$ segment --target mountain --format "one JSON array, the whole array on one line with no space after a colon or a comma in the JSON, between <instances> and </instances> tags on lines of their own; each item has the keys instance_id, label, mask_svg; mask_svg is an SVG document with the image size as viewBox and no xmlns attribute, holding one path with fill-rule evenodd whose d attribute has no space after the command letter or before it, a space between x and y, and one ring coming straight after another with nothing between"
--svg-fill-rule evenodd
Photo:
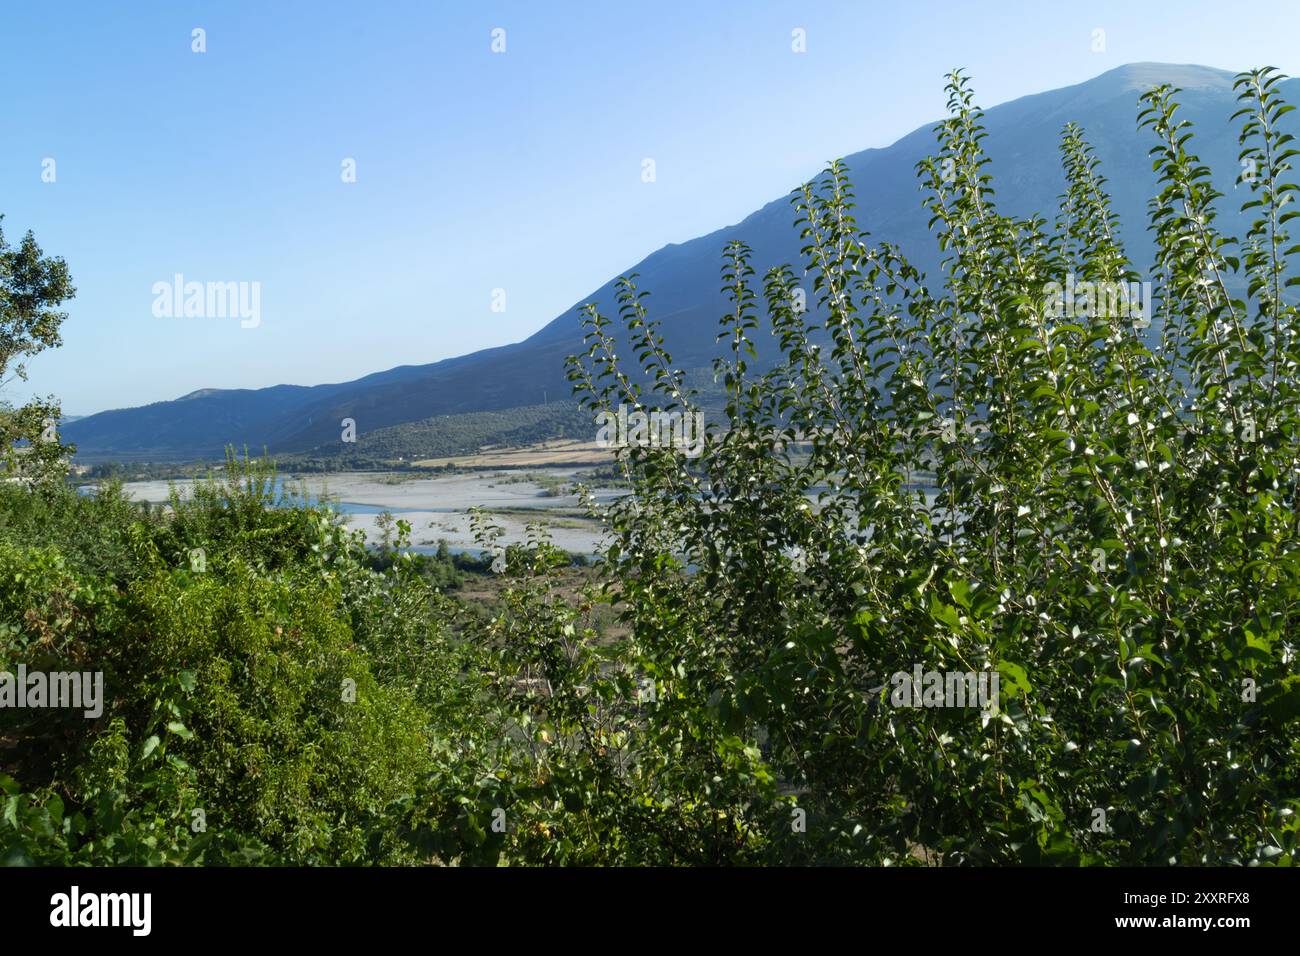
<instances>
[{"instance_id":1,"label":"mountain","mask_svg":"<svg viewBox=\"0 0 1300 956\"><path fill-rule=\"evenodd\" d=\"M339 444L342 418L354 418L359 434L432 417L528 406L569 394L563 366L565 355L582 350L578 305L595 300L608 315L616 314L613 278L525 341L426 365L398 367L350 382L309 387L284 385L255 390L202 389L177 400L92 415L63 428L64 439L76 443L80 459L129 458L162 461L217 456L227 444L284 454ZM1078 85L1024 97L986 110L987 148L1000 211L1053 217L1065 185L1057 147L1064 123L1077 122L1095 148L1122 224L1126 248L1141 270L1152 258L1145 203L1155 193L1148 132L1136 130L1137 98L1142 91L1165 81L1182 89L1180 116L1195 123L1194 150L1214 171L1224 230L1245 233L1234 183L1238 167L1237 127L1228 120L1236 108L1231 72L1199 66L1140 63L1121 67ZM719 290L720 253L727 240L742 239L752 247L759 277L770 265L799 261L799 241L788 196L770 202L739 223L681 244L669 244L625 271L639 273L638 286L653 293L647 302L678 367L706 368L715 352L716 321L726 308ZM857 194L857 221L877 239L896 242L922 271L935 272L940 254L927 228L914 166L936 149L932 122L883 149L869 149L844 158ZM1292 103L1300 99L1300 80L1287 80L1280 90Z\"/></svg>"}]
</instances>

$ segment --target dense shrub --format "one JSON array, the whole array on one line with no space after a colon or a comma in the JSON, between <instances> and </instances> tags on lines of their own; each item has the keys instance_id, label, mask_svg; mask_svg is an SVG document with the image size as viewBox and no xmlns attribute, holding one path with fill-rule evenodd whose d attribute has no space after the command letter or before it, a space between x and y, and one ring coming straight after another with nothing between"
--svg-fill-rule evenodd
<instances>
[{"instance_id":1,"label":"dense shrub","mask_svg":"<svg viewBox=\"0 0 1300 956\"><path fill-rule=\"evenodd\" d=\"M1067 126L1061 143L1068 188L1055 224L997 213L979 112L961 75L949 83L951 116L936 128L940 154L919 166L937 239L948 254L940 281L926 281L889 244L873 244L852 220L852 191L838 163L794 197L806 258L801 269L771 268L757 288L748 248L729 245L723 282L734 308L721 329L731 355L716 366L729 395L724 419L696 461L671 448L629 447L623 456L634 494L608 512L618 539L605 564L635 635L636 665L660 681L659 696L702 709L744 741L760 741L772 772L796 790L808 832L781 840L783 858L897 863L913 856L950 863L1254 863L1295 859L1297 798L1297 483L1300 478L1300 314L1284 292L1300 281L1287 273L1291 138L1279 130L1278 75L1265 69L1239 77L1246 204L1259 217L1243 240L1218 233L1208 171L1195 160L1191 128L1176 118L1176 91L1162 87L1143 95L1140 125L1149 132L1160 189L1150 206L1157 252L1152 281L1159 336L1125 296L1079 295L1084 307L1064 309L1060 290L1073 280L1106 290L1138 279L1120 246L1100 173L1080 130ZM696 410L632 277L621 282L621 321L641 368L621 368L611 321L588 306L588 352L570 370L590 409ZM998 674L1000 708L895 707L893 675L925 671ZM761 301L783 358L769 372L752 372ZM798 306L805 274L824 322Z\"/></svg>"},{"instance_id":2,"label":"dense shrub","mask_svg":"<svg viewBox=\"0 0 1300 956\"><path fill-rule=\"evenodd\" d=\"M444 637L432 591L400 565L383 574L370 570L367 553L331 514L313 509L272 507L273 472L249 462L223 482L202 483L191 498L173 497L174 513L161 519L123 513L113 496L86 498L56 491L7 500L12 524L56 515L67 532L43 535L52 544L26 547L0 538L0 669L102 670L108 700L97 722L67 710L5 710L0 730L11 746L2 751L7 821L0 844L11 857L47 862L153 862L254 860L323 863L413 860L412 852L379 820L433 770L440 718L470 718L458 646ZM91 551L101 538L124 537L134 562L110 575L97 574Z\"/></svg>"}]
</instances>

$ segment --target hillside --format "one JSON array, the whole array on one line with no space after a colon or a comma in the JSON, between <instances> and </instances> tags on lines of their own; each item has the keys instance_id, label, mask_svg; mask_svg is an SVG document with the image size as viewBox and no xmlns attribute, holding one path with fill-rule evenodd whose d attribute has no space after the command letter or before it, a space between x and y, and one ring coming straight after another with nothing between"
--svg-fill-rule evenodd
<instances>
[{"instance_id":1,"label":"hillside","mask_svg":"<svg viewBox=\"0 0 1300 956\"><path fill-rule=\"evenodd\" d=\"M527 340L425 365L403 366L344 383L245 390L202 389L178 400L93 415L66 426L64 437L77 445L80 459L166 460L220 455L226 444L302 454L339 441L341 419L354 418L359 435L435 417L511 409L569 396L563 358L581 347L577 306L592 300L614 313L613 276ZM1094 144L1123 223L1123 237L1139 268L1150 259L1150 240L1146 231L1146 199L1154 189L1147 136L1135 129L1138 92L1162 81L1182 87L1182 116L1196 123L1198 153L1216 173L1215 186L1229 197L1222 205L1224 229L1241 232L1241 218L1232 197L1238 147L1228 120L1235 109L1230 72L1199 66L1137 64L1121 67L1079 85L1025 97L987 110L987 142L1005 213L1053 215L1065 185L1056 148L1062 125L1077 121ZM688 242L666 246L624 271L637 273L677 365L687 368L707 367L715 347L716 322L724 307L718 290L720 251L725 242L739 237L753 248L756 268L797 260L799 242L787 196L767 203L744 220ZM921 213L914 164L934 150L930 123L885 148L861 151L845 159L857 192L858 222L878 239L896 242L919 268L932 273L939 266L938 252ZM1297 80L1290 80L1281 90L1294 98Z\"/></svg>"}]
</instances>

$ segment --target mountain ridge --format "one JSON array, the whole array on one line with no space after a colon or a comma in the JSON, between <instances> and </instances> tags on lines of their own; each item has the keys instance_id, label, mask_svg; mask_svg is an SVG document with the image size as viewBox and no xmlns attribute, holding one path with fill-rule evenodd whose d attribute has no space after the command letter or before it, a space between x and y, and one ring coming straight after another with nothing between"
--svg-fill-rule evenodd
<instances>
[{"instance_id":1,"label":"mountain ridge","mask_svg":"<svg viewBox=\"0 0 1300 956\"><path fill-rule=\"evenodd\" d=\"M69 424L63 436L78 446L78 458L151 457L160 461L220 455L227 444L280 453L304 452L341 439L341 419L352 418L361 432L442 416L529 406L569 394L563 358L582 347L577 307L593 300L608 314L616 311L614 277L523 340L425 364L395 366L350 381L307 386L283 384L257 389L200 388L178 399L99 413ZM1057 152L1060 128L1067 120L1079 123L1095 148L1122 222L1121 236L1139 269L1151 259L1145 205L1154 187L1146 138L1135 130L1139 91L1161 81L1181 87L1182 114L1194 122L1202 158L1215 170L1215 186L1228 197L1219 206L1227 229L1236 230L1232 184L1236 170L1236 133L1226 122L1236 106L1230 71L1190 64L1132 63L1071 86L1028 95L985 109L986 145L1000 209L1013 215L1053 214L1065 183ZM655 250L621 274L639 273L638 286L653 293L647 302L679 367L705 368L714 353L716 322L725 309L718 278L722 246L737 237L751 245L758 274L774 263L798 261L798 242L788 195L767 202L736 223ZM914 164L935 149L932 121L886 146L866 149L843 158L857 194L856 220L875 237L896 243L922 272L932 272L940 262L923 213ZM1295 102L1296 80L1287 80L1282 92Z\"/></svg>"}]
</instances>

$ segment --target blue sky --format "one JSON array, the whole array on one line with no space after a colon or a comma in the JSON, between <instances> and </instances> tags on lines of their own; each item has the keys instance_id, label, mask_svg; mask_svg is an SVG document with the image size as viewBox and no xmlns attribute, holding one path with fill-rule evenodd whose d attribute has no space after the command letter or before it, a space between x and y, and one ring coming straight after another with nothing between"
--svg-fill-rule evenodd
<instances>
[{"instance_id":1,"label":"blue sky","mask_svg":"<svg viewBox=\"0 0 1300 956\"><path fill-rule=\"evenodd\" d=\"M65 346L30 363L31 380L2 396L12 402L53 392L71 415L174 398L198 388L342 381L397 365L424 363L524 338L652 251L737 221L815 173L829 158L888 143L943 113L942 74L957 64L970 71L985 106L1084 80L1123 63L1151 60L1238 69L1261 63L1299 72L1300 5L1267 13L1223 2L757 2L369 2L231 0L116 3L0 0L0 62L6 94L0 142L0 210L10 242L31 228L47 251L66 257L79 291L64 329ZM261 283L260 325L242 329L240 319L155 317L153 286L178 274L197 281ZM195 27L206 30L207 53L191 52ZM342 162L356 160L356 183L342 182ZM806 31L806 53L791 51L795 28ZM494 28L505 29L505 53L491 51ZM42 182L44 160L55 159L56 181ZM492 310L495 289L505 289L505 312ZM1105 52L1091 50L1097 28L1105 30ZM655 161L655 182L642 181L646 158Z\"/></svg>"}]
</instances>

